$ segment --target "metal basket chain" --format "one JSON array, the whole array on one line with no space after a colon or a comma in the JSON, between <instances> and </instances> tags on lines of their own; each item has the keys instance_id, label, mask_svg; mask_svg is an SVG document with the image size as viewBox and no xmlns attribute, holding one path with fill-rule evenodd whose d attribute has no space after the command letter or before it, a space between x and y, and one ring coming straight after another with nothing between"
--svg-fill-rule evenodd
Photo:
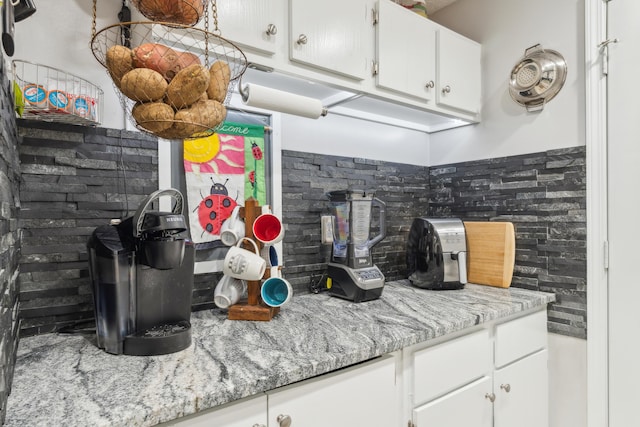
<instances>
[{"instance_id":1,"label":"metal basket chain","mask_svg":"<svg viewBox=\"0 0 640 427\"><path fill-rule=\"evenodd\" d=\"M208 58L209 44L208 46L209 38L208 34L209 32L209 13L208 9L209 8L205 9L204 17L205 23L204 21L205 35L204 39L205 45L204 55L205 57L205 65L209 67L209 56ZM216 0L211 0L214 1Z\"/></svg>"},{"instance_id":2,"label":"metal basket chain","mask_svg":"<svg viewBox=\"0 0 640 427\"><path fill-rule=\"evenodd\" d=\"M219 28L218 21L217 0L210 0L211 4L212 14L214 21L214 28L212 32L216 35L220 36L221 32Z\"/></svg>"},{"instance_id":3,"label":"metal basket chain","mask_svg":"<svg viewBox=\"0 0 640 427\"><path fill-rule=\"evenodd\" d=\"M92 19L92 41L95 37L97 32L96 28L97 12L97 0L93 0L93 7L92 14L93 12Z\"/></svg>"}]
</instances>

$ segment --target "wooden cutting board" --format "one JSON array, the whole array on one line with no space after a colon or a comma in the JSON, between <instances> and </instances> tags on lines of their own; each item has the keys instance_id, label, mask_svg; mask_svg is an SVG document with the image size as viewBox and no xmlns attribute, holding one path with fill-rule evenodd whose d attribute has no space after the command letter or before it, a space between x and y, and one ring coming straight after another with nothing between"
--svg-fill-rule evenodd
<instances>
[{"instance_id":1,"label":"wooden cutting board","mask_svg":"<svg viewBox=\"0 0 640 427\"><path fill-rule=\"evenodd\" d=\"M515 259L515 233L513 224L509 222L464 222L467 245L467 274L469 283L508 288L511 284Z\"/></svg>"}]
</instances>

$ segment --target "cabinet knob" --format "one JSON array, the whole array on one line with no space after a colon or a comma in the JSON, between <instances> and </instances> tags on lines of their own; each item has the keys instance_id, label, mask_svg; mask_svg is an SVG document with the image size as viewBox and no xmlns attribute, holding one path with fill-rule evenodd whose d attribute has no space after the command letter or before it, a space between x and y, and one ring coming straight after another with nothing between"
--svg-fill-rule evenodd
<instances>
[{"instance_id":1,"label":"cabinet knob","mask_svg":"<svg viewBox=\"0 0 640 427\"><path fill-rule=\"evenodd\" d=\"M276 420L279 424L279 427L290 427L292 421L290 416L288 415L281 414L277 416Z\"/></svg>"},{"instance_id":2,"label":"cabinet knob","mask_svg":"<svg viewBox=\"0 0 640 427\"><path fill-rule=\"evenodd\" d=\"M493 403L494 402L496 397L494 393L486 393L485 396L485 398L489 400L489 401Z\"/></svg>"},{"instance_id":3,"label":"cabinet knob","mask_svg":"<svg viewBox=\"0 0 640 427\"><path fill-rule=\"evenodd\" d=\"M271 36L272 35L276 35L277 33L277 29L276 25L272 24L269 24L266 31L266 34Z\"/></svg>"},{"instance_id":4,"label":"cabinet knob","mask_svg":"<svg viewBox=\"0 0 640 427\"><path fill-rule=\"evenodd\" d=\"M304 34L300 34L296 42L297 44L302 45L306 44L308 40L307 36Z\"/></svg>"},{"instance_id":5,"label":"cabinet knob","mask_svg":"<svg viewBox=\"0 0 640 427\"><path fill-rule=\"evenodd\" d=\"M503 390L508 393L510 392L511 388L510 384L501 384L500 387Z\"/></svg>"},{"instance_id":6,"label":"cabinet knob","mask_svg":"<svg viewBox=\"0 0 640 427\"><path fill-rule=\"evenodd\" d=\"M442 89L442 93L445 94L447 94L451 92L451 87L448 85L447 85Z\"/></svg>"},{"instance_id":7,"label":"cabinet knob","mask_svg":"<svg viewBox=\"0 0 640 427\"><path fill-rule=\"evenodd\" d=\"M435 82L432 80L431 80L424 86L428 89L433 89L435 86Z\"/></svg>"}]
</instances>

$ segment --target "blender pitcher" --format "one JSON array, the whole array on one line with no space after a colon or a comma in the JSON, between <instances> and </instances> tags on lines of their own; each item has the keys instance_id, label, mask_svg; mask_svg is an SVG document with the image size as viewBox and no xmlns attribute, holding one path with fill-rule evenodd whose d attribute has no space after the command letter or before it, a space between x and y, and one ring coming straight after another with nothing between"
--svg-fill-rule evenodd
<instances>
[{"instance_id":1,"label":"blender pitcher","mask_svg":"<svg viewBox=\"0 0 640 427\"><path fill-rule=\"evenodd\" d=\"M332 205L333 229L333 240L332 261L347 265L353 268L372 266L371 253L371 248L381 241L386 236L385 217L385 203L374 197L374 191L358 190L341 190L327 193ZM376 237L370 238L371 222L371 211L373 206L380 208L379 233Z\"/></svg>"},{"instance_id":2,"label":"blender pitcher","mask_svg":"<svg viewBox=\"0 0 640 427\"><path fill-rule=\"evenodd\" d=\"M385 203L374 197L374 192L369 190L340 190L326 193L331 205L333 239L331 259L328 265L328 286L331 294L358 302L376 298L380 295L384 281L384 277L380 271L372 262L371 249L386 236L385 217ZM379 234L370 238L371 228L372 207L377 207L379 211Z\"/></svg>"}]
</instances>

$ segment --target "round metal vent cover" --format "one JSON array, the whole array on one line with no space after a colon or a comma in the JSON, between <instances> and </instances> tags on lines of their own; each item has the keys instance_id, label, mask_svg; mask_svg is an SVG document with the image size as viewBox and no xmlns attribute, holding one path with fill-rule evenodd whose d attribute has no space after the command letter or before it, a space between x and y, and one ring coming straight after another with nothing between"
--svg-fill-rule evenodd
<instances>
[{"instance_id":1,"label":"round metal vent cover","mask_svg":"<svg viewBox=\"0 0 640 427\"><path fill-rule=\"evenodd\" d=\"M525 50L524 56L513 68L511 72L509 90L511 97L519 104L523 106L529 111L539 111L543 109L546 102L556 96L566 81L567 69L566 63L561 54L554 50L544 49L538 44Z\"/></svg>"}]
</instances>

